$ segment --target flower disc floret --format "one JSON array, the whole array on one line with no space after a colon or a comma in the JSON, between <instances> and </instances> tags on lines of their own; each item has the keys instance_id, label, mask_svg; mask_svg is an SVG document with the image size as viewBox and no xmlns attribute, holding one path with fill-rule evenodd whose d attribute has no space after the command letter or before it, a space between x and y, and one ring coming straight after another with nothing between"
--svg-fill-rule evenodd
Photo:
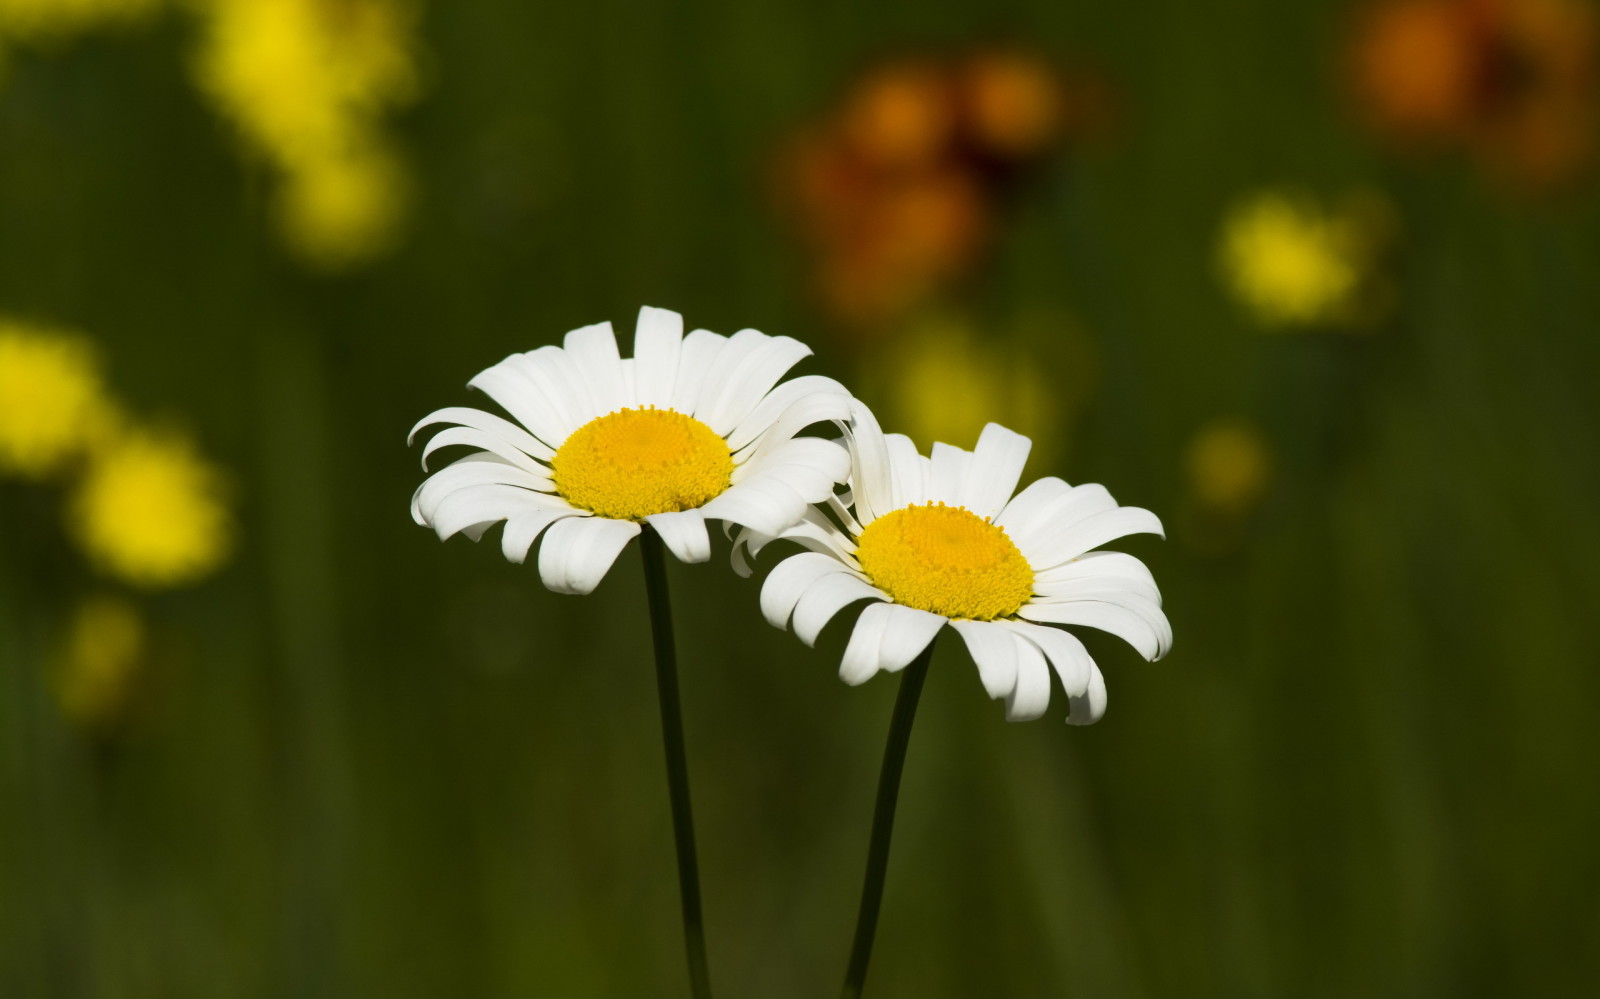
<instances>
[{"instance_id":1,"label":"flower disc floret","mask_svg":"<svg viewBox=\"0 0 1600 999\"><path fill-rule=\"evenodd\" d=\"M728 443L704 423L676 411L648 407L621 409L583 424L556 452L551 462L552 477L559 494L574 505L606 518L639 521L650 515L698 508L730 487L734 464Z\"/></svg>"},{"instance_id":2,"label":"flower disc floret","mask_svg":"<svg viewBox=\"0 0 1600 999\"><path fill-rule=\"evenodd\" d=\"M986 621L1014 616L1033 595L1034 575L1031 566L1002 528L964 508L930 503L897 509L869 523L860 534L856 556L865 575L898 603L950 618Z\"/></svg>"}]
</instances>

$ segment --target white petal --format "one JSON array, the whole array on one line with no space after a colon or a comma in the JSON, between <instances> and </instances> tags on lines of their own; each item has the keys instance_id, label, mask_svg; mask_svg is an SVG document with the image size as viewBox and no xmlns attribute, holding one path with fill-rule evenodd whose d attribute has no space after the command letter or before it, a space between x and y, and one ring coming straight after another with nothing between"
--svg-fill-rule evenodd
<instances>
[{"instance_id":1,"label":"white petal","mask_svg":"<svg viewBox=\"0 0 1600 999\"><path fill-rule=\"evenodd\" d=\"M983 429L969 465L961 505L980 517L991 518L998 514L1015 491L1031 447L1030 439L991 422Z\"/></svg>"},{"instance_id":2,"label":"white petal","mask_svg":"<svg viewBox=\"0 0 1600 999\"><path fill-rule=\"evenodd\" d=\"M849 604L865 599L888 601L888 596L844 567L842 571L820 577L801 596L794 609L793 628L796 635L807 647L814 646L824 626Z\"/></svg>"},{"instance_id":3,"label":"white petal","mask_svg":"<svg viewBox=\"0 0 1600 999\"><path fill-rule=\"evenodd\" d=\"M861 613L852 632L841 663L840 676L847 684L858 685L864 682L879 670L879 655L884 636L892 617L890 609L892 605L885 603L874 603L868 605Z\"/></svg>"},{"instance_id":4,"label":"white petal","mask_svg":"<svg viewBox=\"0 0 1600 999\"><path fill-rule=\"evenodd\" d=\"M1056 589L1093 581L1143 595L1159 605L1161 601L1159 590L1148 568L1139 559L1125 553L1112 551L1092 551L1052 569L1035 572L1035 591L1043 595L1057 596Z\"/></svg>"},{"instance_id":5,"label":"white petal","mask_svg":"<svg viewBox=\"0 0 1600 999\"><path fill-rule=\"evenodd\" d=\"M897 604L884 604L888 608L889 618L878 655L878 669L888 672L896 672L904 668L929 646L948 619L930 612Z\"/></svg>"},{"instance_id":6,"label":"white petal","mask_svg":"<svg viewBox=\"0 0 1600 999\"><path fill-rule=\"evenodd\" d=\"M522 564L526 559L528 551L540 533L557 521L569 517L579 516L583 513L575 508L531 510L515 514L508 518L502 536L502 551L505 558L515 564Z\"/></svg>"},{"instance_id":7,"label":"white petal","mask_svg":"<svg viewBox=\"0 0 1600 999\"><path fill-rule=\"evenodd\" d=\"M775 627L785 630L798 601L811 586L824 576L844 571L843 566L834 558L815 552L804 552L785 559L775 567L764 582L760 596L761 611L766 620Z\"/></svg>"},{"instance_id":8,"label":"white petal","mask_svg":"<svg viewBox=\"0 0 1600 999\"><path fill-rule=\"evenodd\" d=\"M480 536L483 528L516 515L544 510L569 510L574 509L558 498L509 485L488 484L460 488L442 498L429 521L441 540L457 533L475 531Z\"/></svg>"},{"instance_id":9,"label":"white petal","mask_svg":"<svg viewBox=\"0 0 1600 999\"><path fill-rule=\"evenodd\" d=\"M866 406L857 400L851 400L851 426L847 439L852 455L852 468L851 481L856 517L863 526L892 510L888 449L876 418Z\"/></svg>"},{"instance_id":10,"label":"white petal","mask_svg":"<svg viewBox=\"0 0 1600 999\"><path fill-rule=\"evenodd\" d=\"M558 447L579 424L570 413L576 408L570 392L561 391L559 400L553 397L530 372L535 364L524 355L514 355L476 375L468 383L468 387L486 394L550 448Z\"/></svg>"},{"instance_id":11,"label":"white petal","mask_svg":"<svg viewBox=\"0 0 1600 999\"><path fill-rule=\"evenodd\" d=\"M734 523L771 536L778 536L801 520L810 504L779 477L757 475L731 487L700 508L705 517Z\"/></svg>"},{"instance_id":12,"label":"white petal","mask_svg":"<svg viewBox=\"0 0 1600 999\"><path fill-rule=\"evenodd\" d=\"M792 541L808 549L828 555L858 571L860 566L854 556L856 541L842 532L814 507L807 507L800 521L783 531L780 536L785 540ZM761 535L760 539L752 538L750 542L752 554L758 553L766 542L776 538L770 535Z\"/></svg>"},{"instance_id":13,"label":"white petal","mask_svg":"<svg viewBox=\"0 0 1600 999\"><path fill-rule=\"evenodd\" d=\"M493 414L469 407L449 407L434 412L416 424L408 437L408 444L413 441L418 430L425 426L442 423L452 423L473 428L498 437L530 455L548 459L554 452L525 429Z\"/></svg>"},{"instance_id":14,"label":"white petal","mask_svg":"<svg viewBox=\"0 0 1600 999\"><path fill-rule=\"evenodd\" d=\"M480 452L467 456L430 475L412 495L412 517L418 524L426 525L430 523L439 504L445 497L462 488L484 485L511 485L538 492L553 493L553 486L547 477L534 474L486 452Z\"/></svg>"},{"instance_id":15,"label":"white petal","mask_svg":"<svg viewBox=\"0 0 1600 999\"><path fill-rule=\"evenodd\" d=\"M1036 481L1021 492L996 519L1024 553L1047 544L1049 539L1093 515L1117 509L1116 502L1102 486L1093 483L1071 488L1059 479L1047 478Z\"/></svg>"},{"instance_id":16,"label":"white petal","mask_svg":"<svg viewBox=\"0 0 1600 999\"><path fill-rule=\"evenodd\" d=\"M957 620L950 623L961 635L977 667L982 683L991 698L1009 697L1016 685L1018 652L1012 635L1001 623L969 620Z\"/></svg>"},{"instance_id":17,"label":"white petal","mask_svg":"<svg viewBox=\"0 0 1600 999\"><path fill-rule=\"evenodd\" d=\"M730 340L730 345L739 344L746 336L755 338L752 346L741 354L733 355L732 346L726 356L738 356L738 363L720 373L720 381L709 383L695 414L720 435L728 436L739 423L744 420L787 371L813 352L807 345L788 337L771 337L754 330L742 330Z\"/></svg>"},{"instance_id":18,"label":"white petal","mask_svg":"<svg viewBox=\"0 0 1600 999\"><path fill-rule=\"evenodd\" d=\"M703 379L698 388L698 397L692 415L725 437L730 427L718 428L713 418L720 410L720 405L730 387L730 381L746 359L760 348L768 338L756 330L744 329L725 339L721 349L710 358L709 366L704 369Z\"/></svg>"},{"instance_id":19,"label":"white petal","mask_svg":"<svg viewBox=\"0 0 1600 999\"><path fill-rule=\"evenodd\" d=\"M654 514L646 517L646 521L657 531L666 547L681 561L687 563L697 563L709 560L711 551L704 515L698 508L683 511Z\"/></svg>"},{"instance_id":20,"label":"white petal","mask_svg":"<svg viewBox=\"0 0 1600 999\"><path fill-rule=\"evenodd\" d=\"M1007 635L1013 642L1017 652L1017 678L1013 691L1007 699L1007 719L1014 722L1032 720L1042 716L1048 706L1050 691L1049 667L1041 650L1030 641L1013 632Z\"/></svg>"},{"instance_id":21,"label":"white petal","mask_svg":"<svg viewBox=\"0 0 1600 999\"><path fill-rule=\"evenodd\" d=\"M1006 626L1038 647L1045 655L1061 680L1064 691L1070 696L1079 696L1087 690L1094 664L1092 658L1080 640L1066 630L1022 621L1007 621Z\"/></svg>"},{"instance_id":22,"label":"white petal","mask_svg":"<svg viewBox=\"0 0 1600 999\"><path fill-rule=\"evenodd\" d=\"M1148 533L1164 536L1161 522L1153 513L1138 507L1120 507L1095 514L1061 529L1040 531L1035 542L1026 545L1017 541L1020 550L1036 570L1050 569L1110 541L1133 534Z\"/></svg>"},{"instance_id":23,"label":"white petal","mask_svg":"<svg viewBox=\"0 0 1600 999\"><path fill-rule=\"evenodd\" d=\"M887 434L884 439L888 454L891 488L891 509L898 509L908 506L926 503L929 498L929 460L921 456L910 438L901 434Z\"/></svg>"},{"instance_id":24,"label":"white petal","mask_svg":"<svg viewBox=\"0 0 1600 999\"><path fill-rule=\"evenodd\" d=\"M833 495L835 486L848 477L850 464L848 451L837 442L820 438L807 437L789 440L762 458L736 467L732 479L733 484L740 484L756 476L769 476L785 483L808 503L822 502Z\"/></svg>"},{"instance_id":25,"label":"white petal","mask_svg":"<svg viewBox=\"0 0 1600 999\"><path fill-rule=\"evenodd\" d=\"M1075 725L1086 725L1095 723L1102 717L1106 709L1107 697L1104 679L1099 669L1091 663L1091 676L1086 692L1081 695L1069 697L1070 711L1067 723Z\"/></svg>"},{"instance_id":26,"label":"white petal","mask_svg":"<svg viewBox=\"0 0 1600 999\"><path fill-rule=\"evenodd\" d=\"M994 519L994 523L1005 528L1013 538L1025 536L1039 524L1055 519L1050 516L1050 508L1073 489L1064 480L1050 475L1033 481L1014 496Z\"/></svg>"},{"instance_id":27,"label":"white petal","mask_svg":"<svg viewBox=\"0 0 1600 999\"><path fill-rule=\"evenodd\" d=\"M818 375L804 375L784 382L775 387L736 425L727 437L730 448L738 452L770 432L782 443L809 425L822 422L843 422L849 419L849 392L834 379Z\"/></svg>"},{"instance_id":28,"label":"white petal","mask_svg":"<svg viewBox=\"0 0 1600 999\"><path fill-rule=\"evenodd\" d=\"M591 397L597 408L595 416L605 415L630 405L632 400L628 399L622 377L620 356L614 332L609 321L572 330L565 335L563 346L582 372Z\"/></svg>"},{"instance_id":29,"label":"white petal","mask_svg":"<svg viewBox=\"0 0 1600 999\"><path fill-rule=\"evenodd\" d=\"M677 379L673 390L672 409L686 415L693 415L700 402L702 389L707 383L708 376L728 347L729 339L706 330L695 330L684 339L680 353Z\"/></svg>"},{"instance_id":30,"label":"white petal","mask_svg":"<svg viewBox=\"0 0 1600 999\"><path fill-rule=\"evenodd\" d=\"M539 552L539 571L545 586L556 592L582 595L593 591L630 539L639 533L639 525L633 522L595 517L564 519L549 528Z\"/></svg>"},{"instance_id":31,"label":"white petal","mask_svg":"<svg viewBox=\"0 0 1600 999\"><path fill-rule=\"evenodd\" d=\"M495 435L469 427L450 427L434 435L424 447L421 460L423 468L427 468L428 458L437 451L445 447L460 445L475 447L487 451L528 472L537 475L548 475L548 470L523 451Z\"/></svg>"},{"instance_id":32,"label":"white petal","mask_svg":"<svg viewBox=\"0 0 1600 999\"><path fill-rule=\"evenodd\" d=\"M641 308L636 325L633 350L634 398L639 405L665 409L672 406L674 389L677 382L683 335L683 321L679 312L646 306Z\"/></svg>"},{"instance_id":33,"label":"white petal","mask_svg":"<svg viewBox=\"0 0 1600 999\"><path fill-rule=\"evenodd\" d=\"M1159 659L1170 649L1172 638L1170 626L1160 608L1133 596L1127 596L1117 603L1078 600L1055 603L1038 600L1028 603L1017 613L1024 619L1039 622L1086 626L1105 631L1128 642L1147 660Z\"/></svg>"},{"instance_id":34,"label":"white petal","mask_svg":"<svg viewBox=\"0 0 1600 999\"><path fill-rule=\"evenodd\" d=\"M967 473L972 457L971 453L946 443L936 442L932 447L929 499L951 506L958 506L962 504Z\"/></svg>"},{"instance_id":35,"label":"white petal","mask_svg":"<svg viewBox=\"0 0 1600 999\"><path fill-rule=\"evenodd\" d=\"M561 347L546 345L524 353L522 362L516 369L560 417L564 426L570 427L561 440L586 423L605 414L592 396L584 372L574 356Z\"/></svg>"}]
</instances>

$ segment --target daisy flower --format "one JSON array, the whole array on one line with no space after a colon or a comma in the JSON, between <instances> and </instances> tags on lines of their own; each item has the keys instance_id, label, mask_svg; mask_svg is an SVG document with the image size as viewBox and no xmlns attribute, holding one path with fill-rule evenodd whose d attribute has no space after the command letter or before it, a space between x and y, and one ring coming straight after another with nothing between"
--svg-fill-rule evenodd
<instances>
[{"instance_id":1,"label":"daisy flower","mask_svg":"<svg viewBox=\"0 0 1600 999\"><path fill-rule=\"evenodd\" d=\"M413 518L445 539L459 532L477 541L491 525L505 521L501 548L508 561L522 563L540 534L539 573L550 590L579 594L592 592L628 541L648 523L674 555L684 562L703 562L711 556L706 520L714 519L775 535L801 520L810 505L826 499L849 472L848 454L836 441L795 435L814 423L848 419L850 397L840 383L812 374L777 384L787 371L812 351L794 339L746 329L727 337L699 329L685 336L679 313L645 306L639 313L632 359L622 359L609 321L571 331L561 347L547 346L508 357L468 382L500 405L516 422L474 408L443 408L424 418L412 432L437 424L455 425L434 435L424 449L423 463L440 448L459 444L478 449L427 478L411 499Z\"/></svg>"},{"instance_id":2,"label":"daisy flower","mask_svg":"<svg viewBox=\"0 0 1600 999\"><path fill-rule=\"evenodd\" d=\"M761 592L761 609L769 622L782 629L791 623L803 642L812 645L825 624L851 603L871 599L856 622L843 657L840 677L854 686L881 671L900 671L923 653L947 624L963 638L990 697L1006 699L1009 720L1037 719L1049 704L1052 666L1070 700L1069 723L1088 724L1101 718L1107 693L1101 673L1079 639L1056 625L1090 626L1119 636L1150 661L1167 653L1172 637L1156 585L1143 563L1127 554L1092 550L1126 534L1163 533L1159 518L1142 508L1120 507L1100 484L1070 486L1059 478L1041 478L1013 496L1031 445L1029 439L992 423L985 427L973 452L938 443L925 458L903 434L883 434L869 410L855 402L848 442L852 461L851 493L826 502L831 517L814 508L800 524L778 534L812 550L786 558L770 573ZM749 572L740 547L755 551L774 538L753 530L740 533L734 552L736 570Z\"/></svg>"}]
</instances>

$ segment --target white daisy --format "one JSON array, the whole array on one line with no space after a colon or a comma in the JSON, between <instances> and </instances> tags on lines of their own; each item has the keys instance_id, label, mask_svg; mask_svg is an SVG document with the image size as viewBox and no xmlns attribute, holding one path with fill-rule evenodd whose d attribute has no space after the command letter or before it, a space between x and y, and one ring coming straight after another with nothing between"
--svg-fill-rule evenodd
<instances>
[{"instance_id":1,"label":"white daisy","mask_svg":"<svg viewBox=\"0 0 1600 999\"><path fill-rule=\"evenodd\" d=\"M1057 478L1041 478L1013 496L1032 442L994 423L986 426L973 452L935 443L931 458L920 455L907 436L882 433L869 410L855 402L849 443L853 466L850 494L827 501L830 516L813 507L801 523L779 534L812 550L786 558L772 571L761 591L761 611L776 628L792 624L801 640L812 646L824 625L850 603L871 599L854 626L841 666L841 678L857 685L881 670L898 671L913 661L948 623L964 640L990 697L1006 699L1009 720L1038 718L1048 706L1052 665L1070 699L1069 723L1086 724L1099 720L1107 703L1103 676L1080 641L1057 624L1095 627L1124 639L1149 661L1167 653L1172 636L1153 577L1140 561L1126 554L1091 550L1127 534L1163 532L1159 519L1147 510L1119 506L1100 484L1072 486ZM734 548L735 569L749 573L740 547L755 551L774 538L753 530L741 533Z\"/></svg>"},{"instance_id":2,"label":"white daisy","mask_svg":"<svg viewBox=\"0 0 1600 999\"><path fill-rule=\"evenodd\" d=\"M789 369L812 351L796 340L745 329L730 338L699 329L684 337L682 317L673 311L648 307L640 310L632 359L622 359L609 322L568 332L562 347L548 346L508 357L468 382L503 407L518 423L476 409L453 406L433 413L413 427L455 423L431 437L422 461L444 446L463 445L479 449L430 476L412 496L412 516L444 539L459 532L477 541L492 524L506 521L501 547L507 560L521 564L538 536L547 530L538 557L540 577L552 591L590 593L644 522L652 526L675 556L686 562L706 561L711 553L705 520L716 519L773 535L799 521L811 504L824 500L848 474L849 456L837 441L795 435L811 424L848 419L850 395L834 380L812 374L776 384Z\"/></svg>"}]
</instances>

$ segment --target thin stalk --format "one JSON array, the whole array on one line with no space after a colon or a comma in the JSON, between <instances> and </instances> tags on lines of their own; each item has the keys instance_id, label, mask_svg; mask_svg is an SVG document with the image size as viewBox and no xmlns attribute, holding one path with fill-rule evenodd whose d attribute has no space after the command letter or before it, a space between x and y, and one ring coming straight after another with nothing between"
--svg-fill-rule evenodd
<instances>
[{"instance_id":1,"label":"thin stalk","mask_svg":"<svg viewBox=\"0 0 1600 999\"><path fill-rule=\"evenodd\" d=\"M699 882L673 633L662 540L652 527L645 525L640 536L656 663L669 792L676 847L685 938L692 996L696 999L710 999L711 992Z\"/></svg>"},{"instance_id":2,"label":"thin stalk","mask_svg":"<svg viewBox=\"0 0 1600 999\"><path fill-rule=\"evenodd\" d=\"M868 858L854 941L841 997L845 999L857 999L862 993L873 946L884 886L901 774L918 703L932 657L935 643L931 643L906 669L900 684L890 726L880 777L871 832Z\"/></svg>"}]
</instances>

